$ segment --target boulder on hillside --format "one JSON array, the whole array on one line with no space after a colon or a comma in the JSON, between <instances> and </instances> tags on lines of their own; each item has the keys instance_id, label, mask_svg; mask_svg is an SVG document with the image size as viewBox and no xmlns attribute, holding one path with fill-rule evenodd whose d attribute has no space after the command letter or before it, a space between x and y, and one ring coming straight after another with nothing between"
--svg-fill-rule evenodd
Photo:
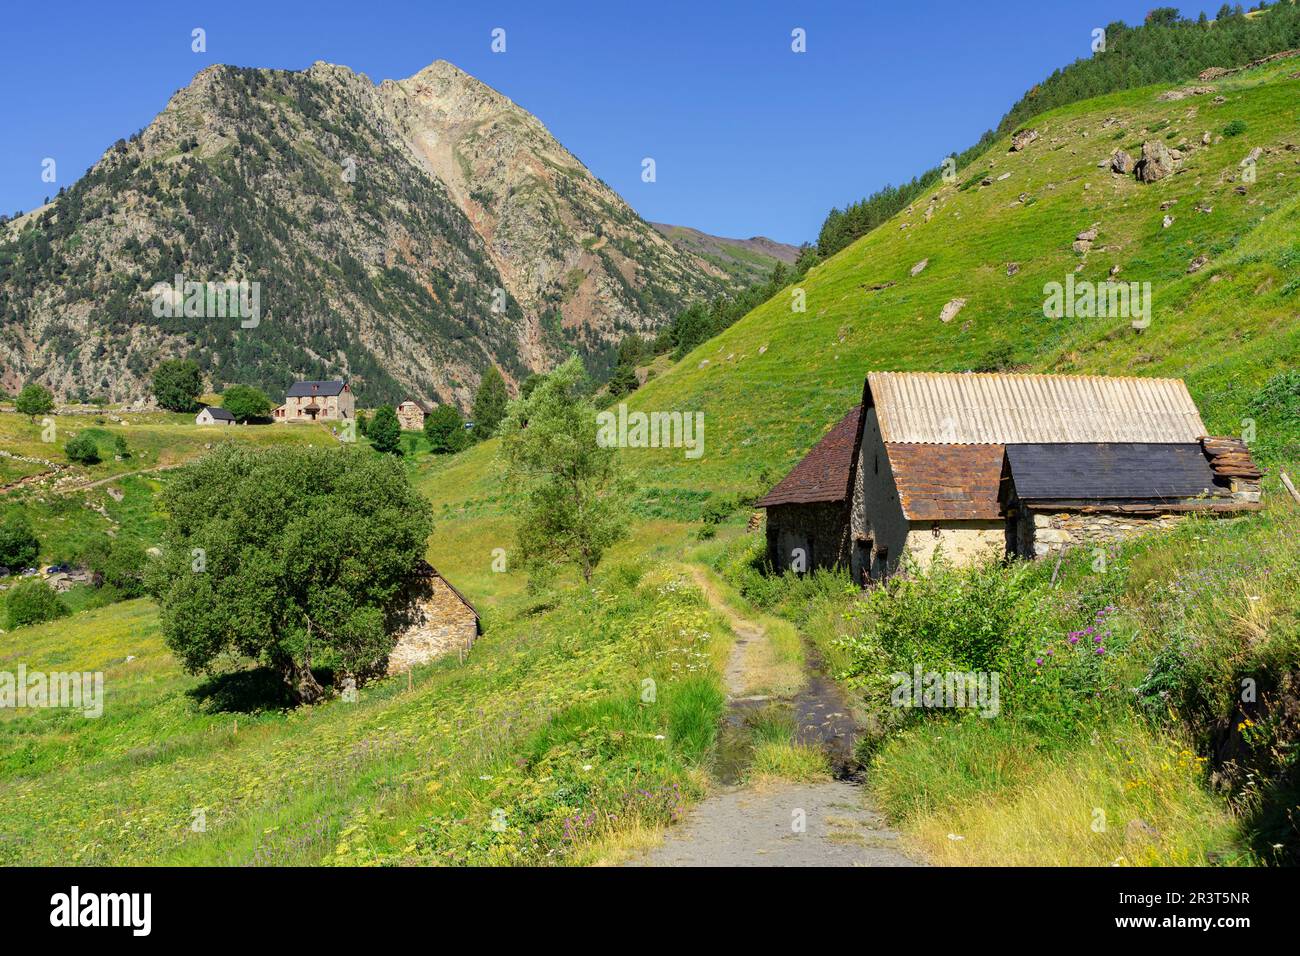
<instances>
[{"instance_id":1,"label":"boulder on hillside","mask_svg":"<svg viewBox=\"0 0 1300 956\"><path fill-rule=\"evenodd\" d=\"M1196 273L1202 269L1209 261L1208 257L1204 255L1199 255L1190 261L1187 271L1188 274Z\"/></svg>"},{"instance_id":2,"label":"boulder on hillside","mask_svg":"<svg viewBox=\"0 0 1300 956\"><path fill-rule=\"evenodd\" d=\"M928 264L928 258L926 258L917 263L911 268L910 273L913 277L919 274L925 269Z\"/></svg>"},{"instance_id":3,"label":"boulder on hillside","mask_svg":"<svg viewBox=\"0 0 1300 956\"><path fill-rule=\"evenodd\" d=\"M941 311L940 320L945 323L950 322L964 307L967 300L964 298L955 298L947 303Z\"/></svg>"},{"instance_id":4,"label":"boulder on hillside","mask_svg":"<svg viewBox=\"0 0 1300 956\"><path fill-rule=\"evenodd\" d=\"M1142 158L1136 163L1134 171L1138 180L1145 183L1151 183L1161 180L1175 171L1175 159L1167 147L1160 141L1149 140L1143 143Z\"/></svg>"},{"instance_id":5,"label":"boulder on hillside","mask_svg":"<svg viewBox=\"0 0 1300 956\"><path fill-rule=\"evenodd\" d=\"M1110 160L1110 166L1113 172L1126 175L1132 173L1134 169L1134 160L1125 150L1117 149L1112 154Z\"/></svg>"},{"instance_id":6,"label":"boulder on hillside","mask_svg":"<svg viewBox=\"0 0 1300 956\"><path fill-rule=\"evenodd\" d=\"M1039 134L1037 130L1029 129L1019 131L1013 134L1010 149L1011 152L1021 151L1027 147L1039 138Z\"/></svg>"}]
</instances>

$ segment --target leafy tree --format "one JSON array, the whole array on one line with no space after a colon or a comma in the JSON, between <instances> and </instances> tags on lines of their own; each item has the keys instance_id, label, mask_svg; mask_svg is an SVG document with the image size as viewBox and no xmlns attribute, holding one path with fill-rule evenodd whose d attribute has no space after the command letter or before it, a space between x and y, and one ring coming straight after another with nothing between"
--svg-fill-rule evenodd
<instances>
[{"instance_id":1,"label":"leafy tree","mask_svg":"<svg viewBox=\"0 0 1300 956\"><path fill-rule=\"evenodd\" d=\"M143 547L137 542L127 538L111 538L106 536L90 544L82 554L81 561L98 577L100 586L109 590L112 598L118 600L126 600L142 596L145 592L145 572L148 562L148 557Z\"/></svg>"},{"instance_id":2,"label":"leafy tree","mask_svg":"<svg viewBox=\"0 0 1300 956\"><path fill-rule=\"evenodd\" d=\"M114 455L122 459L126 459L130 457L130 450L127 442L123 435L119 434L115 434L113 438L114 448Z\"/></svg>"},{"instance_id":3,"label":"leafy tree","mask_svg":"<svg viewBox=\"0 0 1300 956\"><path fill-rule=\"evenodd\" d=\"M586 375L581 360L575 355L554 371L528 398L511 402L500 427L504 476L508 486L521 489L523 498L517 533L518 546L533 584L540 583L564 564L574 564L588 582L607 548L628 534L627 483L620 470L616 449L597 444L596 411L586 395Z\"/></svg>"},{"instance_id":4,"label":"leafy tree","mask_svg":"<svg viewBox=\"0 0 1300 956\"><path fill-rule=\"evenodd\" d=\"M222 396L222 407L238 421L245 422L253 418L264 418L269 415L273 405L269 397L259 389L249 386L236 384L226 389Z\"/></svg>"},{"instance_id":5,"label":"leafy tree","mask_svg":"<svg viewBox=\"0 0 1300 956\"><path fill-rule=\"evenodd\" d=\"M77 463L88 465L94 464L100 461L98 445L93 436L86 432L81 432L69 440L64 447L65 453L70 461Z\"/></svg>"},{"instance_id":6,"label":"leafy tree","mask_svg":"<svg viewBox=\"0 0 1300 956\"><path fill-rule=\"evenodd\" d=\"M154 371L152 389L158 405L166 409L179 412L193 411L197 405L197 400L203 389L202 375L196 362L189 360L169 360L161 363Z\"/></svg>"},{"instance_id":7,"label":"leafy tree","mask_svg":"<svg viewBox=\"0 0 1300 956\"><path fill-rule=\"evenodd\" d=\"M37 560L40 546L39 541L33 531L27 516L20 511L0 518L0 564L13 569L21 569L32 565Z\"/></svg>"},{"instance_id":8,"label":"leafy tree","mask_svg":"<svg viewBox=\"0 0 1300 956\"><path fill-rule=\"evenodd\" d=\"M21 581L10 590L6 603L7 627L11 629L53 620L66 616L70 613L68 608L56 593L37 577Z\"/></svg>"},{"instance_id":9,"label":"leafy tree","mask_svg":"<svg viewBox=\"0 0 1300 956\"><path fill-rule=\"evenodd\" d=\"M46 414L54 409L54 401L52 393L42 385L33 382L26 384L17 397L15 405L17 413L28 415L31 421L37 416Z\"/></svg>"},{"instance_id":10,"label":"leafy tree","mask_svg":"<svg viewBox=\"0 0 1300 956\"><path fill-rule=\"evenodd\" d=\"M441 454L457 452L464 448L467 441L462 418L459 411L454 405L444 404L436 407L426 416L424 424L424 433L434 453Z\"/></svg>"},{"instance_id":11,"label":"leafy tree","mask_svg":"<svg viewBox=\"0 0 1300 956\"><path fill-rule=\"evenodd\" d=\"M190 672L211 671L232 654L254 659L277 672L298 702L315 701L325 693L312 670L323 668L360 675L377 668L391 651L398 633L410 623L406 589L413 568L423 557L432 525L429 504L410 487L400 462L350 447L256 449L227 444L175 473L162 494L162 510L169 515L160 557L150 563L146 584L159 604L165 642Z\"/></svg>"},{"instance_id":12,"label":"leafy tree","mask_svg":"<svg viewBox=\"0 0 1300 956\"><path fill-rule=\"evenodd\" d=\"M375 449L384 453L395 454L400 452L401 427L394 408L389 405L383 405L375 411L374 415L368 424L366 434Z\"/></svg>"},{"instance_id":13,"label":"leafy tree","mask_svg":"<svg viewBox=\"0 0 1300 956\"><path fill-rule=\"evenodd\" d=\"M609 394L616 398L632 393L640 385L634 367L626 364L619 364L615 368L608 383Z\"/></svg>"},{"instance_id":14,"label":"leafy tree","mask_svg":"<svg viewBox=\"0 0 1300 956\"><path fill-rule=\"evenodd\" d=\"M485 438L493 435L504 416L509 398L504 378L495 366L489 366L482 378L475 400L473 411L475 434Z\"/></svg>"}]
</instances>

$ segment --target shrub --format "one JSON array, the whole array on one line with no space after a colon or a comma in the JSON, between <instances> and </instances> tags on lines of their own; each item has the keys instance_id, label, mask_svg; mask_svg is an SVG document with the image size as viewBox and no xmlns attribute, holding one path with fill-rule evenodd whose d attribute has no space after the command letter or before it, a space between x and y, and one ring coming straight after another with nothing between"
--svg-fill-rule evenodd
<instances>
[{"instance_id":1,"label":"shrub","mask_svg":"<svg viewBox=\"0 0 1300 956\"><path fill-rule=\"evenodd\" d=\"M70 439L65 445L65 452L69 460L73 462L87 465L94 464L100 461L99 449L94 437L83 432Z\"/></svg>"},{"instance_id":2,"label":"shrub","mask_svg":"<svg viewBox=\"0 0 1300 956\"><path fill-rule=\"evenodd\" d=\"M41 580L32 578L21 581L10 591L6 602L7 626L11 629L57 619L69 615L69 610L57 594Z\"/></svg>"},{"instance_id":3,"label":"shrub","mask_svg":"<svg viewBox=\"0 0 1300 956\"><path fill-rule=\"evenodd\" d=\"M1258 414L1275 414L1285 419L1300 421L1300 370L1288 369L1273 375L1255 394L1251 400L1251 407Z\"/></svg>"},{"instance_id":4,"label":"shrub","mask_svg":"<svg viewBox=\"0 0 1300 956\"><path fill-rule=\"evenodd\" d=\"M13 569L20 569L31 565L37 560L40 544L25 514L18 512L0 519L0 564Z\"/></svg>"},{"instance_id":5,"label":"shrub","mask_svg":"<svg viewBox=\"0 0 1300 956\"><path fill-rule=\"evenodd\" d=\"M99 577L101 586L109 592L109 600L126 600L142 596L145 592L144 579L148 558L142 546L131 539L105 537L91 544L82 554L81 561Z\"/></svg>"},{"instance_id":6,"label":"shrub","mask_svg":"<svg viewBox=\"0 0 1300 956\"><path fill-rule=\"evenodd\" d=\"M377 451L390 454L400 454L401 429L394 408L385 404L376 410L373 418L368 424L366 436Z\"/></svg>"},{"instance_id":7,"label":"shrub","mask_svg":"<svg viewBox=\"0 0 1300 956\"><path fill-rule=\"evenodd\" d=\"M435 454L453 453L461 450L467 443L467 438L459 410L453 405L443 404L432 410L426 417L424 424L424 434Z\"/></svg>"},{"instance_id":8,"label":"shrub","mask_svg":"<svg viewBox=\"0 0 1300 956\"><path fill-rule=\"evenodd\" d=\"M1248 127L1246 123L1239 119L1234 119L1224 126L1222 133L1224 137L1235 137L1247 131Z\"/></svg>"},{"instance_id":9,"label":"shrub","mask_svg":"<svg viewBox=\"0 0 1300 956\"><path fill-rule=\"evenodd\" d=\"M238 422L244 422L254 418L266 418L272 409L272 402L264 393L257 389L246 385L232 385L222 394L222 407L232 415Z\"/></svg>"}]
</instances>

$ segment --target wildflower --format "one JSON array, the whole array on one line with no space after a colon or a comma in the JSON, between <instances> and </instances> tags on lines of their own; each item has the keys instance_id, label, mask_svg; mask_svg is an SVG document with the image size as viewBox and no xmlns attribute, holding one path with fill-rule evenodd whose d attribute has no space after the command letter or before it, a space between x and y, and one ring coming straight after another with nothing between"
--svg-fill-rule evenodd
<instances>
[{"instance_id":1,"label":"wildflower","mask_svg":"<svg viewBox=\"0 0 1300 956\"><path fill-rule=\"evenodd\" d=\"M1042 667L1043 661L1044 660L1040 657L1035 659L1036 666L1037 665Z\"/></svg>"},{"instance_id":2,"label":"wildflower","mask_svg":"<svg viewBox=\"0 0 1300 956\"><path fill-rule=\"evenodd\" d=\"M1076 634L1071 634L1068 639L1068 640L1071 645L1077 645L1079 638Z\"/></svg>"},{"instance_id":3,"label":"wildflower","mask_svg":"<svg viewBox=\"0 0 1300 956\"><path fill-rule=\"evenodd\" d=\"M1096 649L1096 654L1101 655L1105 654L1105 648L1099 645Z\"/></svg>"}]
</instances>

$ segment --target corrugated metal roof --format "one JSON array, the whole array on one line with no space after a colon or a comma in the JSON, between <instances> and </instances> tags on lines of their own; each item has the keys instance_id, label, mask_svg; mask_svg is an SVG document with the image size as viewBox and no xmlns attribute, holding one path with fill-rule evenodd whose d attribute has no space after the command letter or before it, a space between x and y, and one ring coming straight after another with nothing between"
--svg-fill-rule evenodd
<instances>
[{"instance_id":1,"label":"corrugated metal roof","mask_svg":"<svg viewBox=\"0 0 1300 956\"><path fill-rule=\"evenodd\" d=\"M757 503L760 508L783 504L844 501L849 498L854 453L858 436L862 406L858 405L851 409L841 421L831 428L782 481Z\"/></svg>"},{"instance_id":2,"label":"corrugated metal roof","mask_svg":"<svg viewBox=\"0 0 1300 956\"><path fill-rule=\"evenodd\" d=\"M1110 444L1034 444L1006 445L1005 455L1016 494L1024 501L1088 499L1165 500L1193 498L1203 495L1226 495L1226 490L1216 484L1213 471L1199 443L1171 444L1114 443Z\"/></svg>"},{"instance_id":3,"label":"corrugated metal roof","mask_svg":"<svg viewBox=\"0 0 1300 956\"><path fill-rule=\"evenodd\" d=\"M1098 442L1193 443L1207 433L1195 405L1182 380L1154 378L986 373L909 373L875 372L868 374L868 390L876 408L883 441L900 443L979 444Z\"/></svg>"}]
</instances>

